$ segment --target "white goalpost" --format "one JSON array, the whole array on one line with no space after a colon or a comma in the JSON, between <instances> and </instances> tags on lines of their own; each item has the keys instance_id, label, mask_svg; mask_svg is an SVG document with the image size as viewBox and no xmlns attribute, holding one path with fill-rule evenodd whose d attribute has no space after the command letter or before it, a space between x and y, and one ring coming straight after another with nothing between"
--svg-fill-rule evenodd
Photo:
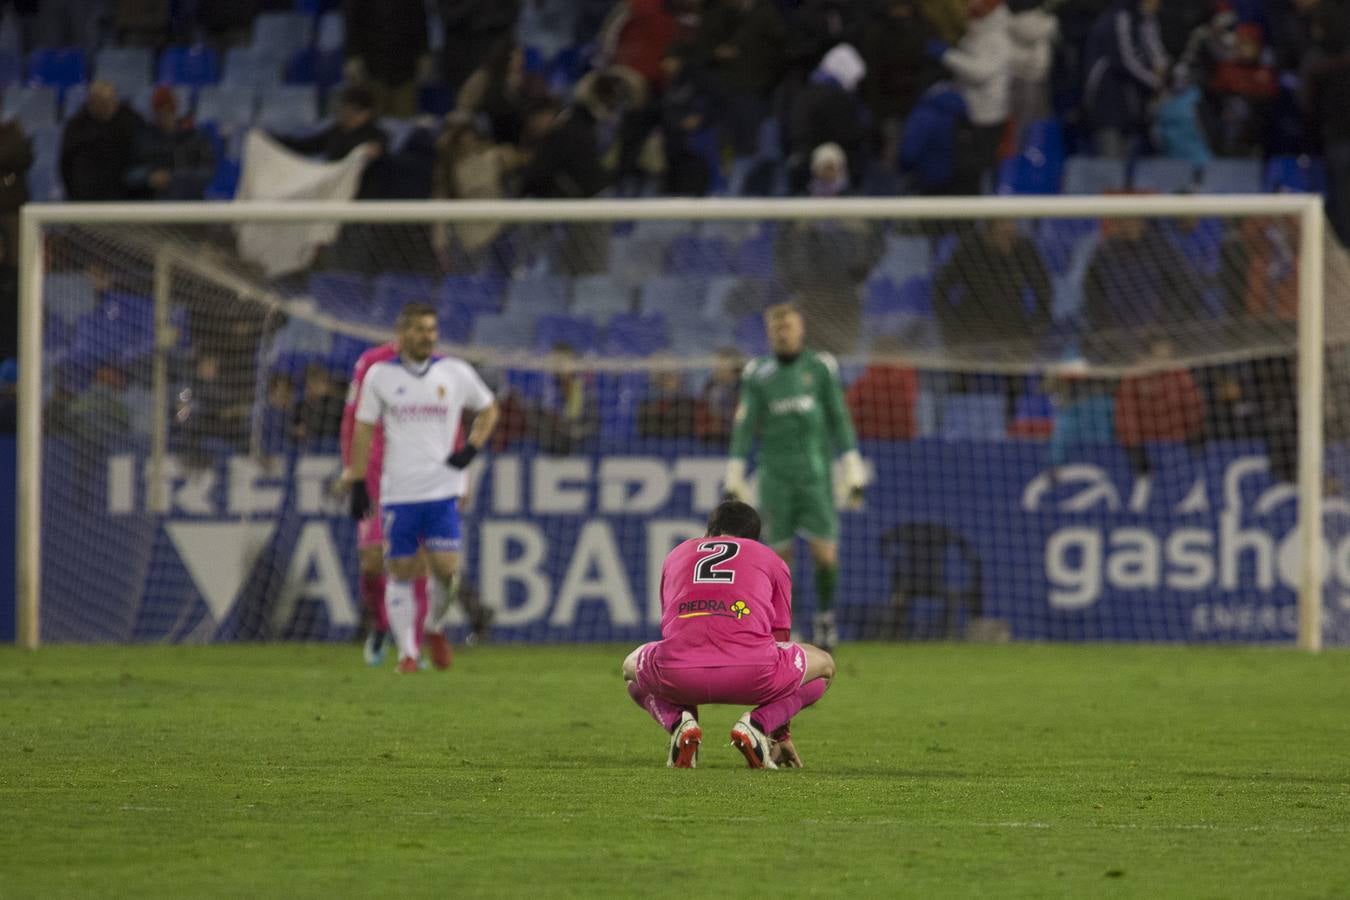
<instances>
[{"instance_id":1,"label":"white goalpost","mask_svg":"<svg viewBox=\"0 0 1350 900\"><path fill-rule=\"evenodd\" d=\"M343 203L29 204L20 215L20 353L16 568L18 642L344 638L360 613L344 582L355 572L351 533L323 488L338 468L335 418L314 398L335 395L356 351L388 339L397 304L421 297L441 308L445 348L472 360L520 413L478 469L469 530L469 572L510 640L625 640L652 634L651 563L696 526L716 497L727 444L721 405L733 359L767 351L756 318L765 305L789 299L805 311L809 339L834 352L873 480L864 511L841 513L846 637L953 636L963 623L997 621L996 633L1032 639L1295 642L1304 651L1349 638L1350 536L1344 535L1343 460L1350 422L1337 400L1340 347L1349 347L1350 268L1326 234L1320 196L1289 195ZM304 227L338 225L307 265L287 268L249 255L237 239L242 226Z\"/></svg>"}]
</instances>

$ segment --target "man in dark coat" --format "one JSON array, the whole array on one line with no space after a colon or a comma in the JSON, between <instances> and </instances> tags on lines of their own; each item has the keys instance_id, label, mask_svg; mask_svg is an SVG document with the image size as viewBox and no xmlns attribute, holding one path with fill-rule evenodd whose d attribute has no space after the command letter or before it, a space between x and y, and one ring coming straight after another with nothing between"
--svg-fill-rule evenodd
<instances>
[{"instance_id":1,"label":"man in dark coat","mask_svg":"<svg viewBox=\"0 0 1350 900\"><path fill-rule=\"evenodd\" d=\"M85 107L68 122L63 134L60 152L60 170L65 190L66 199L74 201L113 201L130 199L130 192L125 179L133 155L136 138L144 123L141 117L121 102L113 85L99 80L91 85Z\"/></svg>"},{"instance_id":2,"label":"man in dark coat","mask_svg":"<svg viewBox=\"0 0 1350 900\"><path fill-rule=\"evenodd\" d=\"M374 94L377 114L404 118L416 115L418 106L416 78L419 60L428 50L428 32L426 10L422 0L348 0L346 11L347 55L358 80L365 80Z\"/></svg>"}]
</instances>

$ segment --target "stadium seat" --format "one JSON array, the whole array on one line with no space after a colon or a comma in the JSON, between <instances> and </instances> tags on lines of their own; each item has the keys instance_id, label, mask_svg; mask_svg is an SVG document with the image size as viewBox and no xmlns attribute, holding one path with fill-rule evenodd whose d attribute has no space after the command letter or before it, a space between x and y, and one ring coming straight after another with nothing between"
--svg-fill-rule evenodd
<instances>
[{"instance_id":1,"label":"stadium seat","mask_svg":"<svg viewBox=\"0 0 1350 900\"><path fill-rule=\"evenodd\" d=\"M84 51L77 48L37 49L29 56L28 83L34 85L46 85L58 88L64 88L87 81L87 66Z\"/></svg>"},{"instance_id":2,"label":"stadium seat","mask_svg":"<svg viewBox=\"0 0 1350 900\"><path fill-rule=\"evenodd\" d=\"M346 37L345 30L345 18L341 10L330 10L319 17L315 42L315 47L321 51L340 51L344 49Z\"/></svg>"},{"instance_id":3,"label":"stadium seat","mask_svg":"<svg viewBox=\"0 0 1350 900\"><path fill-rule=\"evenodd\" d=\"M68 120L78 114L84 105L87 99L89 83L79 83L68 87L62 92L60 102L62 120ZM122 99L129 102L129 98L123 97Z\"/></svg>"},{"instance_id":4,"label":"stadium seat","mask_svg":"<svg viewBox=\"0 0 1350 900\"><path fill-rule=\"evenodd\" d=\"M254 20L252 34L251 47L273 59L279 64L293 57L295 53L311 44L313 24L313 18L297 13L279 12L268 12L260 15Z\"/></svg>"},{"instance_id":5,"label":"stadium seat","mask_svg":"<svg viewBox=\"0 0 1350 900\"><path fill-rule=\"evenodd\" d=\"M333 316L365 322L375 321L376 311L371 287L365 276L357 273L333 272L320 272L310 275L308 283L309 293L322 311Z\"/></svg>"},{"instance_id":6,"label":"stadium seat","mask_svg":"<svg viewBox=\"0 0 1350 900\"><path fill-rule=\"evenodd\" d=\"M54 124L57 120L57 92L55 88L45 85L26 86L12 85L4 92L3 113L5 119L15 119L30 133L34 128Z\"/></svg>"},{"instance_id":7,"label":"stadium seat","mask_svg":"<svg viewBox=\"0 0 1350 900\"><path fill-rule=\"evenodd\" d=\"M587 316L576 316L547 314L537 317L535 324L534 350L542 352L548 351L560 344L568 344L580 354L594 353L597 345L598 329L594 320Z\"/></svg>"},{"instance_id":8,"label":"stadium seat","mask_svg":"<svg viewBox=\"0 0 1350 900\"><path fill-rule=\"evenodd\" d=\"M439 292L439 304L443 306L450 303L461 303L473 313L497 313L501 308L505 284L503 280L488 276L447 276L441 284Z\"/></svg>"},{"instance_id":9,"label":"stadium seat","mask_svg":"<svg viewBox=\"0 0 1350 900\"><path fill-rule=\"evenodd\" d=\"M1065 141L1062 127L1057 120L1049 119L1031 123L1026 128L1019 152L1004 163L1000 170L998 192L1008 194L1054 195L1059 193L1063 174L1065 158Z\"/></svg>"},{"instance_id":10,"label":"stadium seat","mask_svg":"<svg viewBox=\"0 0 1350 900\"><path fill-rule=\"evenodd\" d=\"M646 372L598 372L594 377L594 388L600 415L600 427L604 436L613 439L631 440L636 434L637 409L648 392L648 378Z\"/></svg>"},{"instance_id":11,"label":"stadium seat","mask_svg":"<svg viewBox=\"0 0 1350 900\"><path fill-rule=\"evenodd\" d=\"M774 240L772 232L767 229L742 240L737 248L734 269L735 274L746 277L763 278L772 278L776 273L776 263L774 251Z\"/></svg>"},{"instance_id":12,"label":"stadium seat","mask_svg":"<svg viewBox=\"0 0 1350 900\"><path fill-rule=\"evenodd\" d=\"M713 350L730 342L725 336L725 320L708 320L695 311L676 316L668 316L670 347L671 351L680 356L695 357L707 355Z\"/></svg>"},{"instance_id":13,"label":"stadium seat","mask_svg":"<svg viewBox=\"0 0 1350 900\"><path fill-rule=\"evenodd\" d=\"M369 340L339 333L333 335L332 346L328 356L328 363L330 370L344 375L352 370L360 356L375 345Z\"/></svg>"},{"instance_id":14,"label":"stadium seat","mask_svg":"<svg viewBox=\"0 0 1350 900\"><path fill-rule=\"evenodd\" d=\"M912 277L929 275L934 266L932 248L930 239L924 236L888 234L885 239L884 249L881 257L872 271L873 276L887 277L897 284L903 283Z\"/></svg>"},{"instance_id":15,"label":"stadium seat","mask_svg":"<svg viewBox=\"0 0 1350 900\"><path fill-rule=\"evenodd\" d=\"M609 356L647 356L666 348L669 343L667 323L664 316L626 313L614 316L607 324L602 352Z\"/></svg>"},{"instance_id":16,"label":"stadium seat","mask_svg":"<svg viewBox=\"0 0 1350 900\"><path fill-rule=\"evenodd\" d=\"M282 64L277 59L250 47L232 47L227 50L224 62L224 67L221 83L234 87L241 87L271 89L282 82Z\"/></svg>"},{"instance_id":17,"label":"stadium seat","mask_svg":"<svg viewBox=\"0 0 1350 900\"><path fill-rule=\"evenodd\" d=\"M1097 232L1099 227L1096 220L1070 219L1045 219L1041 223L1033 239L1043 261L1052 275L1062 275L1068 272L1076 257L1077 249L1087 237Z\"/></svg>"},{"instance_id":18,"label":"stadium seat","mask_svg":"<svg viewBox=\"0 0 1350 900\"><path fill-rule=\"evenodd\" d=\"M768 340L761 315L757 313L748 313L736 320L733 330L733 338L735 346L748 356L760 356L769 352Z\"/></svg>"},{"instance_id":19,"label":"stadium seat","mask_svg":"<svg viewBox=\"0 0 1350 900\"><path fill-rule=\"evenodd\" d=\"M214 123L222 133L228 133L251 124L255 116L255 93L252 87L228 84L208 85L201 88L198 95L196 117L199 123Z\"/></svg>"},{"instance_id":20,"label":"stadium seat","mask_svg":"<svg viewBox=\"0 0 1350 900\"><path fill-rule=\"evenodd\" d=\"M940 431L942 439L953 440L1002 441L1005 437L1004 412L1004 398L996 394L948 395L941 404L941 418Z\"/></svg>"},{"instance_id":21,"label":"stadium seat","mask_svg":"<svg viewBox=\"0 0 1350 900\"><path fill-rule=\"evenodd\" d=\"M691 234L686 234L673 239L667 252L666 270L669 274L713 276L732 273L731 251L726 241L716 237L708 238Z\"/></svg>"},{"instance_id":22,"label":"stadium seat","mask_svg":"<svg viewBox=\"0 0 1350 900\"><path fill-rule=\"evenodd\" d=\"M1259 193L1262 189L1262 179L1261 162L1256 159L1225 158L1212 160L1205 169L1200 191L1207 194L1222 194Z\"/></svg>"},{"instance_id":23,"label":"stadium seat","mask_svg":"<svg viewBox=\"0 0 1350 900\"><path fill-rule=\"evenodd\" d=\"M163 83L198 86L218 82L220 74L219 60L216 51L212 48L200 44L187 46L171 46L166 48L161 55L156 81Z\"/></svg>"},{"instance_id":24,"label":"stadium seat","mask_svg":"<svg viewBox=\"0 0 1350 900\"><path fill-rule=\"evenodd\" d=\"M1124 190L1126 183L1125 161L1116 159L1081 156L1073 156L1066 159L1063 190L1064 194L1081 195L1093 195Z\"/></svg>"},{"instance_id":25,"label":"stadium seat","mask_svg":"<svg viewBox=\"0 0 1350 900\"><path fill-rule=\"evenodd\" d=\"M506 350L527 350L531 348L533 336L531 329L522 326L521 318L517 315L501 313L489 313L476 316L474 321L473 332L473 341L478 344Z\"/></svg>"},{"instance_id":26,"label":"stadium seat","mask_svg":"<svg viewBox=\"0 0 1350 900\"><path fill-rule=\"evenodd\" d=\"M1136 160L1132 184L1135 189L1143 192L1171 194L1189 190L1196 186L1196 167L1188 160L1163 157L1146 157Z\"/></svg>"},{"instance_id":27,"label":"stadium seat","mask_svg":"<svg viewBox=\"0 0 1350 900\"><path fill-rule=\"evenodd\" d=\"M148 121L153 118L153 96L158 87L154 85L144 85L136 93L127 95L131 106L135 111ZM192 94L189 87L182 85L172 85L171 89L175 98L178 115L185 115L191 111Z\"/></svg>"},{"instance_id":28,"label":"stadium seat","mask_svg":"<svg viewBox=\"0 0 1350 900\"><path fill-rule=\"evenodd\" d=\"M645 314L660 313L673 322L680 317L695 314L703 308L707 285L700 279L682 276L660 276L645 283L640 291L639 311ZM736 279L724 275L723 281L734 283Z\"/></svg>"},{"instance_id":29,"label":"stadium seat","mask_svg":"<svg viewBox=\"0 0 1350 900\"><path fill-rule=\"evenodd\" d=\"M471 340L474 326L475 312L465 303L452 301L439 304L437 308L440 327L440 332L442 339L457 343L466 343Z\"/></svg>"},{"instance_id":30,"label":"stadium seat","mask_svg":"<svg viewBox=\"0 0 1350 900\"><path fill-rule=\"evenodd\" d=\"M342 82L344 75L345 54L342 50L321 50L314 48L305 48L300 50L286 62L283 72L285 84L314 84L326 89Z\"/></svg>"},{"instance_id":31,"label":"stadium seat","mask_svg":"<svg viewBox=\"0 0 1350 900\"><path fill-rule=\"evenodd\" d=\"M313 127L319 120L319 100L317 88L311 86L288 85L270 89L261 95L261 103L257 124L266 130L285 134L302 132Z\"/></svg>"},{"instance_id":32,"label":"stadium seat","mask_svg":"<svg viewBox=\"0 0 1350 900\"><path fill-rule=\"evenodd\" d=\"M516 279L512 281L507 290L507 299L505 307L508 313L518 317L563 313L567 311L569 284L565 278L547 276L543 277Z\"/></svg>"},{"instance_id":33,"label":"stadium seat","mask_svg":"<svg viewBox=\"0 0 1350 900\"><path fill-rule=\"evenodd\" d=\"M64 199L63 187L58 176L55 157L37 160L27 174L31 199L36 202L55 202Z\"/></svg>"},{"instance_id":34,"label":"stadium seat","mask_svg":"<svg viewBox=\"0 0 1350 900\"><path fill-rule=\"evenodd\" d=\"M630 312L633 307L633 294L629 287L608 275L591 275L577 278L573 283L573 298L571 311L577 315L593 316L598 319L605 319L614 314Z\"/></svg>"},{"instance_id":35,"label":"stadium seat","mask_svg":"<svg viewBox=\"0 0 1350 900\"><path fill-rule=\"evenodd\" d=\"M915 316L931 316L933 280L922 276L915 276L899 284L885 277L871 279L866 285L863 306L863 317L869 319L882 319L899 314Z\"/></svg>"},{"instance_id":36,"label":"stadium seat","mask_svg":"<svg viewBox=\"0 0 1350 900\"><path fill-rule=\"evenodd\" d=\"M414 302L435 303L438 286L435 279L429 276L395 273L384 273L375 277L373 285L374 291L374 316L380 321L392 324L400 309L406 304Z\"/></svg>"},{"instance_id":37,"label":"stadium seat","mask_svg":"<svg viewBox=\"0 0 1350 900\"><path fill-rule=\"evenodd\" d=\"M151 83L151 72L153 64L153 57L150 49L141 47L106 47L97 52L95 59L93 78L97 80L107 81L115 85L120 93L125 96L133 96L142 88Z\"/></svg>"},{"instance_id":38,"label":"stadium seat","mask_svg":"<svg viewBox=\"0 0 1350 900\"><path fill-rule=\"evenodd\" d=\"M1324 193L1327 185L1325 167L1321 159L1307 156L1287 156L1272 157L1267 165L1265 175L1265 190L1274 192Z\"/></svg>"},{"instance_id":39,"label":"stadium seat","mask_svg":"<svg viewBox=\"0 0 1350 900\"><path fill-rule=\"evenodd\" d=\"M97 299L92 282L83 272L73 272L71 273L54 273L44 276L43 305L48 313L71 324L94 311L97 304Z\"/></svg>"}]
</instances>

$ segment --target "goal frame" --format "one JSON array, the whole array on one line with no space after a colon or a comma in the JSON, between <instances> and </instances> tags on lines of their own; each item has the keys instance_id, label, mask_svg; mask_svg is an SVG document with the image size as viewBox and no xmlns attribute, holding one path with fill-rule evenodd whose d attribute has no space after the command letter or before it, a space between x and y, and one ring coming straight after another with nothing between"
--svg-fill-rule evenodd
<instances>
[{"instance_id":1,"label":"goal frame","mask_svg":"<svg viewBox=\"0 0 1350 900\"><path fill-rule=\"evenodd\" d=\"M841 218L908 221L1002 218L1102 218L1281 216L1298 218L1301 235L1298 290L1298 530L1300 546L1297 647L1314 653L1322 647L1322 502L1324 431L1324 215L1321 195L1284 194L1276 195L1216 195L917 198L693 199L549 201L250 202L26 204L19 213L19 373L16 514L16 643L31 650L40 644L43 348L43 227L57 224L162 225L332 222L378 224L424 224L454 222L550 223L676 219L702 221L816 220ZM168 316L168 266L156 262L154 299L157 334L162 332ZM157 416L166 415L167 399L157 393ZM155 390L162 390L162 373L156 373Z\"/></svg>"}]
</instances>

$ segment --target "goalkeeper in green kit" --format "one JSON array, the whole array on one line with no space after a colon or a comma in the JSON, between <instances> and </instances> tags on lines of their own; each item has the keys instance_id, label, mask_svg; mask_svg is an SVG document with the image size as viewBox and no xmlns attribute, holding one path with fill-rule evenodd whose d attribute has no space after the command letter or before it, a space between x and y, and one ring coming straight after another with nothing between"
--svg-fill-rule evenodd
<instances>
[{"instance_id":1,"label":"goalkeeper in green kit","mask_svg":"<svg viewBox=\"0 0 1350 900\"><path fill-rule=\"evenodd\" d=\"M818 602L813 622L813 643L829 651L835 644L834 594L838 578L838 520L832 488L832 463L835 453L841 453L843 478L851 507L860 506L866 477L834 358L804 348L804 322L796 306L781 303L765 311L765 323L774 355L753 359L745 368L735 419L724 491L731 498L747 500L746 463L758 434L759 510L765 524L765 540L791 567L795 534L800 534L808 541L814 562Z\"/></svg>"}]
</instances>

